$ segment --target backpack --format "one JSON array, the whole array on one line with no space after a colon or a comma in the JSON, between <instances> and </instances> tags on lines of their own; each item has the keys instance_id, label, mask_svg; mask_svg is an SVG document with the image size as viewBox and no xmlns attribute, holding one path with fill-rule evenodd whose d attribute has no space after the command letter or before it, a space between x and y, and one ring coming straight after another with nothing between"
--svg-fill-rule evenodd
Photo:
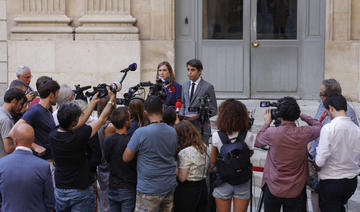
<instances>
[{"instance_id":1,"label":"backpack","mask_svg":"<svg viewBox=\"0 0 360 212\"><path fill-rule=\"evenodd\" d=\"M252 172L252 165L250 161L250 150L247 145L244 141L246 137L247 132L240 132L234 143L231 143L231 141L226 133L218 130L218 134L223 145L220 150L218 157L215 164L216 168L217 175L217 179L215 184L219 185L226 182L232 185L238 185L247 182L251 178Z\"/></svg>"}]
</instances>

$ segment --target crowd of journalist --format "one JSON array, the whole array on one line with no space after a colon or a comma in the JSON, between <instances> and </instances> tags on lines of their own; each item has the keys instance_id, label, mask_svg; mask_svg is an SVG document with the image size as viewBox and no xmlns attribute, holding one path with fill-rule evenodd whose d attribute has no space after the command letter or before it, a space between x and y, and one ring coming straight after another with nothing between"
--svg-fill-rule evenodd
<instances>
[{"instance_id":1,"label":"crowd of journalist","mask_svg":"<svg viewBox=\"0 0 360 212\"><path fill-rule=\"evenodd\" d=\"M87 211L112 211L169 211L194 211L244 212L248 210L252 197L253 166L250 159L254 152L254 147L267 149L267 156L263 169L261 202L266 212L280 211L303 212L308 210L306 191L310 189L312 210L326 212L338 211L343 212L348 201L357 188L357 177L360 173L360 131L355 111L342 95L340 84L334 79L327 79L320 83L320 103L315 118L302 113L296 100L291 97L284 97L274 102L261 102L261 107L267 107L264 116L264 124L259 132L251 132L253 119L242 101L227 98L218 107L214 87L202 77L204 68L200 60L192 59L186 65L188 81L181 85L176 82L173 68L166 60L158 65L154 82L142 82L126 90L121 86L128 72L136 70L136 63L121 71L123 75L122 81L92 87L76 85L74 90L68 85L59 83L50 76L42 76L36 79L36 88L30 86L32 76L30 67L20 65L16 71L17 79L13 80L0 101L0 201L1 211L19 212L26 211L42 212L49 211ZM211 129L210 118L216 115L215 131ZM122 97L115 95L120 90L126 91ZM307 124L299 126L299 119Z\"/></svg>"}]
</instances>

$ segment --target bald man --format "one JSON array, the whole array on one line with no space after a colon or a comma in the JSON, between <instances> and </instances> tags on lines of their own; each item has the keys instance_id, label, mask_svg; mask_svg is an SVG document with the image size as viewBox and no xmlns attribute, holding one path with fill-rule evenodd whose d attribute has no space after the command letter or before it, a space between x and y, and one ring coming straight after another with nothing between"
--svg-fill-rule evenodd
<instances>
[{"instance_id":1,"label":"bald man","mask_svg":"<svg viewBox=\"0 0 360 212\"><path fill-rule=\"evenodd\" d=\"M55 201L54 198L54 192L49 163L33 155L31 148L34 141L34 130L30 125L26 124L15 125L13 131L13 138L16 148L14 152L0 159L0 192L2 199L2 211L30 211L47 212L53 210Z\"/></svg>"}]
</instances>

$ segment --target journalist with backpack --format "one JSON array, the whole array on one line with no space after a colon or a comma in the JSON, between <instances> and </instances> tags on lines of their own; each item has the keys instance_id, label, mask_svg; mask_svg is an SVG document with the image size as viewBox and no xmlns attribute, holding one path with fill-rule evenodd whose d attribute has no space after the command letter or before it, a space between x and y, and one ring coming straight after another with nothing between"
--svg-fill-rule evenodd
<instances>
[{"instance_id":1,"label":"journalist with backpack","mask_svg":"<svg viewBox=\"0 0 360 212\"><path fill-rule=\"evenodd\" d=\"M317 120L301 113L299 106L294 98L290 97L286 97L278 100L278 105L276 110L277 116L281 123L279 127L270 127L272 120L271 110L266 111L264 117L265 124L257 135L255 145L257 147L270 146L265 163L262 184L265 212L280 212L282 206L284 212L306 212L306 185L309 179L307 144L319 137L322 124ZM295 122L299 118L306 123L310 126L305 126L297 127Z\"/></svg>"},{"instance_id":2,"label":"journalist with backpack","mask_svg":"<svg viewBox=\"0 0 360 212\"><path fill-rule=\"evenodd\" d=\"M250 197L251 181L251 167L250 158L253 153L253 149L255 137L252 133L248 131L250 128L248 112L244 104L234 99L228 99L220 105L216 125L219 131L215 132L212 137L211 164L216 166L216 174L215 187L213 193L213 197L215 198L217 210L219 212L230 212L231 208L231 203L233 200L233 212L243 212L247 211Z\"/></svg>"}]
</instances>

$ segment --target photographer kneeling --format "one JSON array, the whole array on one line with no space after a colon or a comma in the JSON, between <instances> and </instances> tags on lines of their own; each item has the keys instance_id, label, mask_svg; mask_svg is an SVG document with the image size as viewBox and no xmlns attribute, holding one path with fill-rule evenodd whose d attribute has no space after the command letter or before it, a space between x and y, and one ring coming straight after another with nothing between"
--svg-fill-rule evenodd
<instances>
[{"instance_id":1,"label":"photographer kneeling","mask_svg":"<svg viewBox=\"0 0 360 212\"><path fill-rule=\"evenodd\" d=\"M295 99L288 97L278 100L278 107L275 111L281 123L279 127L270 127L272 120L271 111L267 110L264 116L265 124L257 135L255 145L257 147L263 147L267 145L270 147L267 156L265 164L262 185L264 196L264 202L265 212L272 211L280 211L283 206L283 211L306 212L306 186L309 174L307 159L307 144L319 136L322 125L319 121L306 115L300 113L300 109ZM296 127L295 122L299 117L311 126Z\"/></svg>"},{"instance_id":2,"label":"photographer kneeling","mask_svg":"<svg viewBox=\"0 0 360 212\"><path fill-rule=\"evenodd\" d=\"M55 196L56 202L55 211L69 211L73 210L84 211L93 211L95 204L95 197L92 186L92 179L86 154L87 147L89 139L96 134L98 130L106 121L114 106L115 98L115 94L108 89L110 100L98 119L89 125L84 125L99 99L96 94L83 115L81 110L78 104L70 102L63 105L59 108L57 116L59 121L60 128L54 130L50 133L49 137L51 148L55 163L55 179L56 189Z\"/></svg>"}]
</instances>

